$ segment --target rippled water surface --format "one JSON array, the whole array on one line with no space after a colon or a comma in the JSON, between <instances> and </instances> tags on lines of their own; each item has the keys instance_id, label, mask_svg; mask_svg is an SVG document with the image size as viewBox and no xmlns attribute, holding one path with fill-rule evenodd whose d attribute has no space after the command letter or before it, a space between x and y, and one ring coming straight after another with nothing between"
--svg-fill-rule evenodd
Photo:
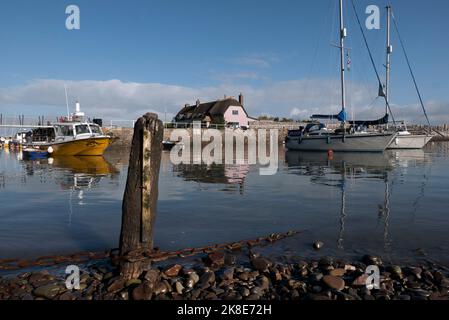
<instances>
[{"instance_id":1,"label":"rippled water surface","mask_svg":"<svg viewBox=\"0 0 449 320\"><path fill-rule=\"evenodd\" d=\"M327 154L287 152L280 148L278 173L273 176L260 176L258 166L248 165L188 165L172 166L168 153L164 153L160 181L160 194L155 239L156 245L165 250L248 239L289 230L301 230L301 234L265 250L272 254L295 255L308 257L316 255L310 244L317 239L325 242L321 255L358 256L365 253L379 254L393 260L412 260L424 258L448 264L449 257L449 143L430 144L424 151L395 151L382 154L335 154L333 160L327 160ZM68 253L117 247L121 220L121 203L126 179L128 154L124 151L107 153L104 158L81 158L73 157L34 161L22 160L20 154L0 150L0 258L15 257L33 257L56 253Z\"/></svg>"}]
</instances>

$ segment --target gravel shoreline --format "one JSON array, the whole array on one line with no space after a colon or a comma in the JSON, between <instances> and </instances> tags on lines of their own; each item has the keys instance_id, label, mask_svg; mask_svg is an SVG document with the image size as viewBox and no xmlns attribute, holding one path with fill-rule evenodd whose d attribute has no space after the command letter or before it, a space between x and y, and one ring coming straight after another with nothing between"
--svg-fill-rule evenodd
<instances>
[{"instance_id":1,"label":"gravel shoreline","mask_svg":"<svg viewBox=\"0 0 449 320\"><path fill-rule=\"evenodd\" d=\"M449 278L445 268L434 265L402 266L384 264L379 257L366 255L358 261L345 261L325 256L319 260L299 260L282 264L260 256L252 256L245 261L237 262L235 256L229 253L216 252L204 256L201 263L190 264L175 264L150 268L142 273L139 278L127 281L120 276L118 268L109 261L99 261L81 269L80 290L66 290L64 277L52 274L47 270L23 273L12 277L0 277L0 300L449 300ZM379 267L380 275L380 288L371 290L367 288L365 270L368 265L375 265Z\"/></svg>"}]
</instances>

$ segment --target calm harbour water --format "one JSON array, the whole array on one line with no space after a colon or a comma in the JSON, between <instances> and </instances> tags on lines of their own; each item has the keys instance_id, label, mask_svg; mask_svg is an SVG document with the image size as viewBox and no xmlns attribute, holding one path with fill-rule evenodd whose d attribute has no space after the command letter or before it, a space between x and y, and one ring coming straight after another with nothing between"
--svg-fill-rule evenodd
<instances>
[{"instance_id":1,"label":"calm harbour water","mask_svg":"<svg viewBox=\"0 0 449 320\"><path fill-rule=\"evenodd\" d=\"M160 191L155 239L155 244L163 250L175 249L254 238L276 232L300 229L301 234L264 249L267 255L293 255L308 257L327 254L343 257L358 257L366 253L376 254L393 261L413 261L421 259L423 251L428 259L449 265L449 143L430 144L424 151L390 151L383 154L335 154L333 160L327 160L327 154L287 152L280 148L278 173L273 176L260 176L258 166L244 165L219 166L191 165L172 166L168 154L164 152L160 180ZM34 257L58 253L70 253L87 250L100 250L117 247L120 230L122 196L126 180L128 155L125 151L106 154L105 158L83 158L69 157L50 160L23 161L20 154L0 150L0 258ZM310 245L318 239L325 243L324 249L317 254Z\"/></svg>"}]
</instances>

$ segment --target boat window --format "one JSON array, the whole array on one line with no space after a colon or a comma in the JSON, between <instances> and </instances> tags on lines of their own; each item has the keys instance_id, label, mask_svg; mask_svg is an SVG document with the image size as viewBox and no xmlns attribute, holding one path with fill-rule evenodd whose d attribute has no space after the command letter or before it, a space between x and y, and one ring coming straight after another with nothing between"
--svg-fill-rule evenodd
<instances>
[{"instance_id":1,"label":"boat window","mask_svg":"<svg viewBox=\"0 0 449 320\"><path fill-rule=\"evenodd\" d=\"M58 137L59 136L73 136L73 127L70 125L62 125L58 126L55 126L56 132Z\"/></svg>"},{"instance_id":2,"label":"boat window","mask_svg":"<svg viewBox=\"0 0 449 320\"><path fill-rule=\"evenodd\" d=\"M89 126L87 125L77 125L76 128L76 132L77 136L79 134L88 134L90 133L89 128Z\"/></svg>"},{"instance_id":3,"label":"boat window","mask_svg":"<svg viewBox=\"0 0 449 320\"><path fill-rule=\"evenodd\" d=\"M93 134L102 134L101 128L99 126L95 125L90 125L91 130Z\"/></svg>"}]
</instances>

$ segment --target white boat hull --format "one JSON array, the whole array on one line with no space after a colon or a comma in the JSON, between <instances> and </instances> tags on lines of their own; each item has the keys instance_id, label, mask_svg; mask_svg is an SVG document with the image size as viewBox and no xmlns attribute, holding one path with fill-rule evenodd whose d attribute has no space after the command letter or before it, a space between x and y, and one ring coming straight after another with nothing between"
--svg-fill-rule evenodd
<instances>
[{"instance_id":1,"label":"white boat hull","mask_svg":"<svg viewBox=\"0 0 449 320\"><path fill-rule=\"evenodd\" d=\"M295 137L289 136L286 140L286 146L289 150L310 151L327 151L331 150L334 152L384 152L396 136L396 134L390 133L388 134L352 134L344 136L340 135L319 136Z\"/></svg>"},{"instance_id":2,"label":"white boat hull","mask_svg":"<svg viewBox=\"0 0 449 320\"><path fill-rule=\"evenodd\" d=\"M408 135L398 135L391 143L388 147L388 149L422 149L432 138L432 136L428 135L417 135L412 134Z\"/></svg>"}]
</instances>

